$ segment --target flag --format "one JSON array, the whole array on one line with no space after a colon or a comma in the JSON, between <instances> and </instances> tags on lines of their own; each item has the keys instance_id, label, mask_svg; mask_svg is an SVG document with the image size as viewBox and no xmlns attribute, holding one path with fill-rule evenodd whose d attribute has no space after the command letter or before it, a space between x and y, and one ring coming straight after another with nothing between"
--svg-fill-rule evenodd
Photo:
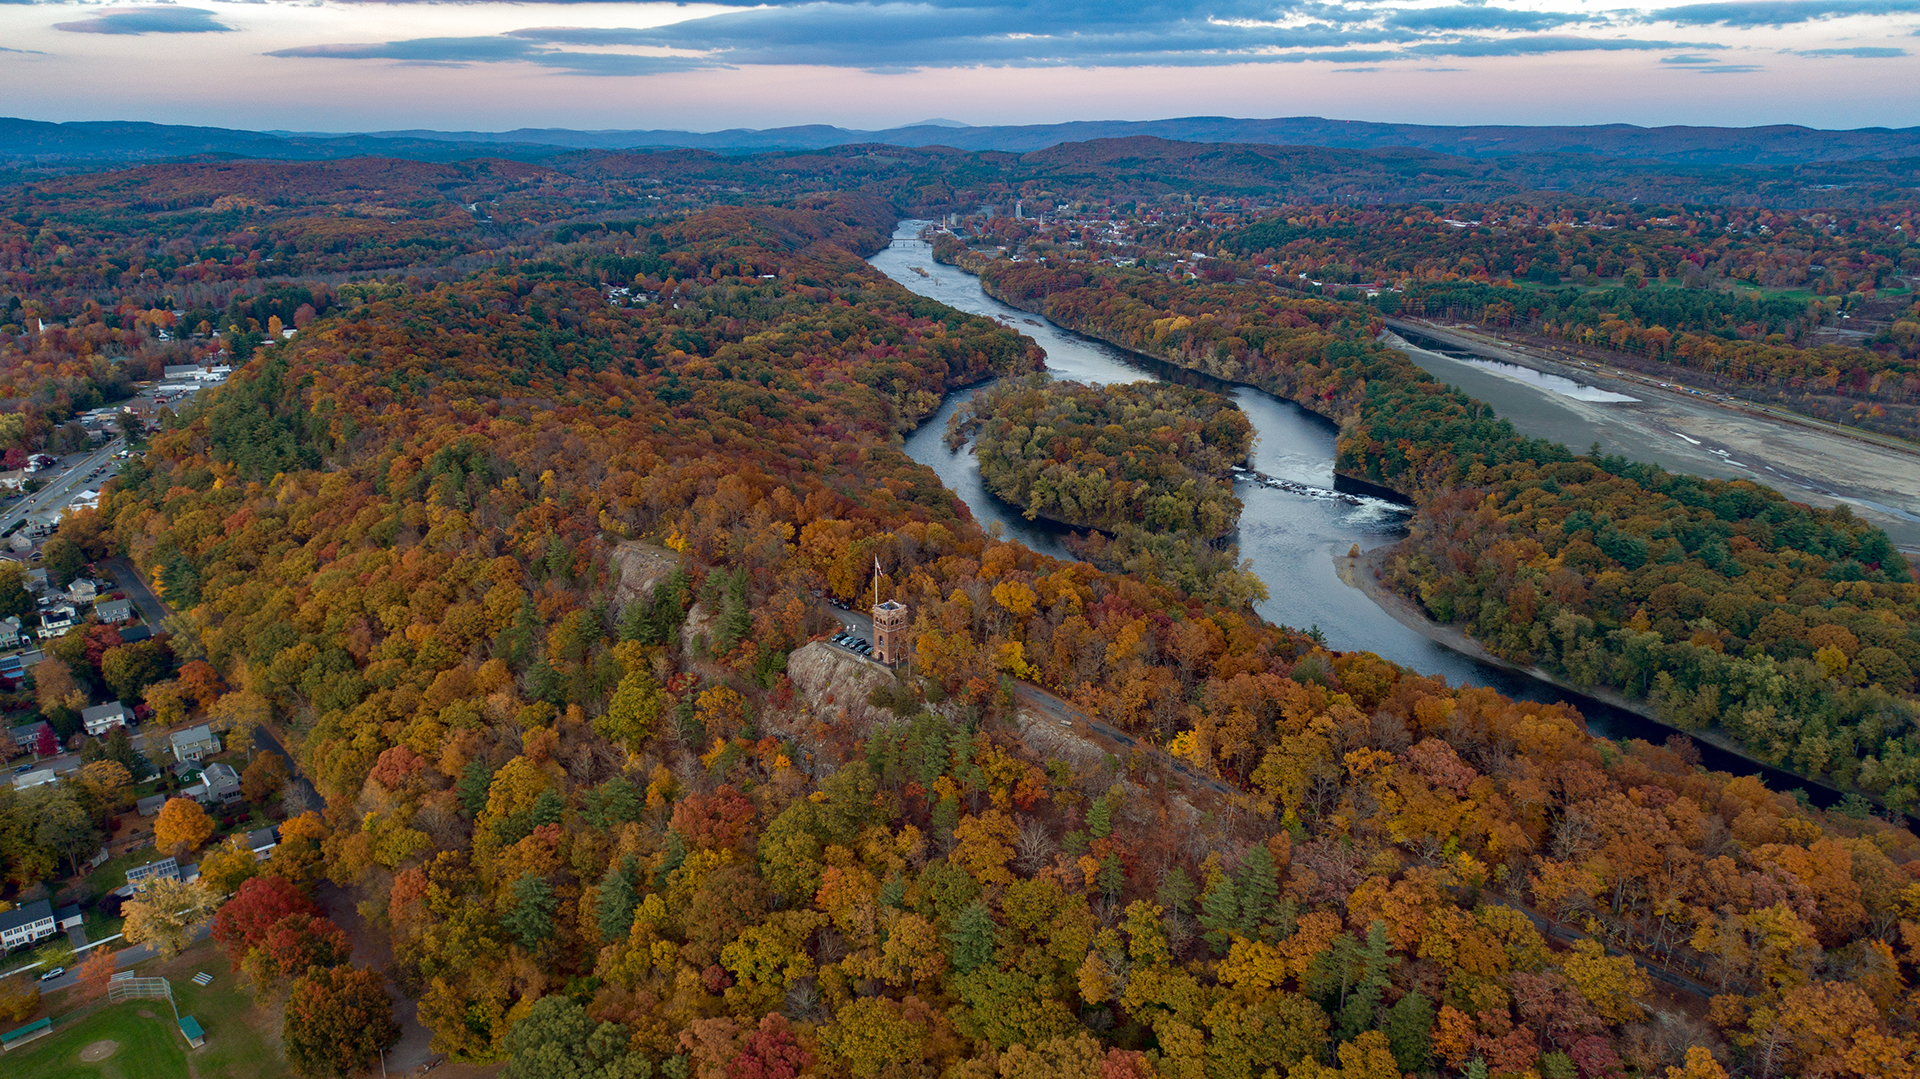
<instances>
[{"instance_id":1,"label":"flag","mask_svg":"<svg viewBox=\"0 0 1920 1079\"><path fill-rule=\"evenodd\" d=\"M883 575L883 572L880 564L878 561L876 555L874 566L876 578Z\"/></svg>"}]
</instances>

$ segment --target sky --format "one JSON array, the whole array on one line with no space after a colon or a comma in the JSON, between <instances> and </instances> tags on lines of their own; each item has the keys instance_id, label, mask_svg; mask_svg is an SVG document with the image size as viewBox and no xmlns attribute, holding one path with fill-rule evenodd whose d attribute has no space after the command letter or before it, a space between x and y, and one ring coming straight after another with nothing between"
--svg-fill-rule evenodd
<instances>
[{"instance_id":1,"label":"sky","mask_svg":"<svg viewBox=\"0 0 1920 1079\"><path fill-rule=\"evenodd\" d=\"M1797 124L1826 128L1920 126L1920 0L1733 0L1626 8L1604 0L914 0L799 0L767 3L493 2L258 0L254 2L88 3L0 0L0 114L43 120L129 120L273 130L348 132L418 128L501 131L522 127L710 130L818 123L873 130L937 118L984 125L1211 115L1246 117L1304 116L1430 124Z\"/></svg>"}]
</instances>

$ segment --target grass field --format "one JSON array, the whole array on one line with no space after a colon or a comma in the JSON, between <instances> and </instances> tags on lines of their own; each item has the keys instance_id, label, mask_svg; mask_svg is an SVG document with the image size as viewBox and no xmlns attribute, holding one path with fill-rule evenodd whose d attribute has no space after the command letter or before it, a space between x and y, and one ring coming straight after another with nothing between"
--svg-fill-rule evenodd
<instances>
[{"instance_id":1,"label":"grass field","mask_svg":"<svg viewBox=\"0 0 1920 1079\"><path fill-rule=\"evenodd\" d=\"M263 1032L265 1015L255 1007L254 998L241 990L222 953L208 941L168 962L143 967L141 975L168 977L181 1015L194 1015L208 1036L201 1049L188 1050L165 1000L143 1000L105 1006L68 1023L56 1018L56 1033L0 1057L0 1074L9 1079L278 1079L291 1074L275 1042ZM79 1055L87 1046L101 1040L116 1040L120 1047L109 1059L93 1063L81 1062ZM200 970L216 976L209 986L196 986L190 978ZM141 1018L142 1009L157 1018Z\"/></svg>"}]
</instances>

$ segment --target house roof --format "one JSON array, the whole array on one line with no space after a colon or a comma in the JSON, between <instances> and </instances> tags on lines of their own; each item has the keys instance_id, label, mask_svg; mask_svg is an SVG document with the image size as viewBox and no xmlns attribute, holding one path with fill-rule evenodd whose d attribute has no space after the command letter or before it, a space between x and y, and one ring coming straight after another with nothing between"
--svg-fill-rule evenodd
<instances>
[{"instance_id":1,"label":"house roof","mask_svg":"<svg viewBox=\"0 0 1920 1079\"><path fill-rule=\"evenodd\" d=\"M76 902L61 907L54 911L54 916L57 921L65 921L72 918L81 917L83 913L81 908Z\"/></svg>"},{"instance_id":2,"label":"house roof","mask_svg":"<svg viewBox=\"0 0 1920 1079\"><path fill-rule=\"evenodd\" d=\"M0 932L21 928L54 917L50 901L46 899L40 899L20 906L13 910L0 915Z\"/></svg>"},{"instance_id":3,"label":"house roof","mask_svg":"<svg viewBox=\"0 0 1920 1079\"><path fill-rule=\"evenodd\" d=\"M163 807L168 797L163 794L158 794L139 799L136 804L136 811L143 815L150 815L149 810L156 812Z\"/></svg>"},{"instance_id":4,"label":"house roof","mask_svg":"<svg viewBox=\"0 0 1920 1079\"><path fill-rule=\"evenodd\" d=\"M246 838L250 849L257 851L279 844L279 837L278 826L271 826L249 833Z\"/></svg>"},{"instance_id":5,"label":"house roof","mask_svg":"<svg viewBox=\"0 0 1920 1079\"><path fill-rule=\"evenodd\" d=\"M229 765L223 762L210 762L203 770L203 777L210 782L227 781L238 783L240 775Z\"/></svg>"},{"instance_id":6,"label":"house roof","mask_svg":"<svg viewBox=\"0 0 1920 1079\"><path fill-rule=\"evenodd\" d=\"M90 723L99 720L118 717L124 720L129 717L131 713L119 700L84 708L81 713L83 722Z\"/></svg>"},{"instance_id":7,"label":"house roof","mask_svg":"<svg viewBox=\"0 0 1920 1079\"><path fill-rule=\"evenodd\" d=\"M130 644L149 639L152 635L152 631L144 625L126 627L119 632L123 643Z\"/></svg>"},{"instance_id":8,"label":"house roof","mask_svg":"<svg viewBox=\"0 0 1920 1079\"><path fill-rule=\"evenodd\" d=\"M109 600L98 603L95 609L97 614L104 618L111 614L131 613L131 601L124 599L119 600Z\"/></svg>"},{"instance_id":9,"label":"house roof","mask_svg":"<svg viewBox=\"0 0 1920 1079\"><path fill-rule=\"evenodd\" d=\"M186 746L198 743L211 741L213 736L209 726L204 723L191 728L170 734L170 742L175 746Z\"/></svg>"}]
</instances>

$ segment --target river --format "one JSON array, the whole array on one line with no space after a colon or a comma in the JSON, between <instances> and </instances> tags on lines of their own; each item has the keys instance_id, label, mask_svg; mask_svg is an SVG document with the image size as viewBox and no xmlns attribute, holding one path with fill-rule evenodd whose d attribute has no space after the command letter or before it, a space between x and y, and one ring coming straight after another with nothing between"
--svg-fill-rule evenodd
<instances>
[{"instance_id":1,"label":"river","mask_svg":"<svg viewBox=\"0 0 1920 1079\"><path fill-rule=\"evenodd\" d=\"M1252 466L1270 476L1329 491L1327 497L1299 494L1239 480L1235 488L1244 505L1236 542L1271 595L1254 608L1267 621L1304 629L1317 626L1331 649L1370 651L1423 674L1444 677L1448 683L1488 686L1514 699L1571 703L1580 710L1593 734L1613 739L1642 738L1658 743L1677 731L1644 717L1454 651L1405 626L1337 575L1334 558L1356 544L1365 552L1405 537L1409 510L1379 500L1362 498L1359 505L1332 497L1336 428L1323 418L1252 387L1224 383L1074 334L1039 316L1015 309L988 296L974 275L934 260L931 245L918 238L927 221L902 221L890 246L867 261L907 289L968 313L996 319L1036 342L1045 351L1047 370L1057 378L1101 385L1161 378L1228 393L1251 420L1256 436ZM1055 557L1071 558L1061 541L1064 528L1026 520L1019 510L986 491L970 446L951 451L944 442L948 418L985 384L950 393L936 414L905 439L904 452L932 469L968 506L984 528L998 524L1002 535ZM1761 774L1773 789L1806 788L1816 803L1830 804L1839 793L1698 742L1706 766L1739 774Z\"/></svg>"}]
</instances>

